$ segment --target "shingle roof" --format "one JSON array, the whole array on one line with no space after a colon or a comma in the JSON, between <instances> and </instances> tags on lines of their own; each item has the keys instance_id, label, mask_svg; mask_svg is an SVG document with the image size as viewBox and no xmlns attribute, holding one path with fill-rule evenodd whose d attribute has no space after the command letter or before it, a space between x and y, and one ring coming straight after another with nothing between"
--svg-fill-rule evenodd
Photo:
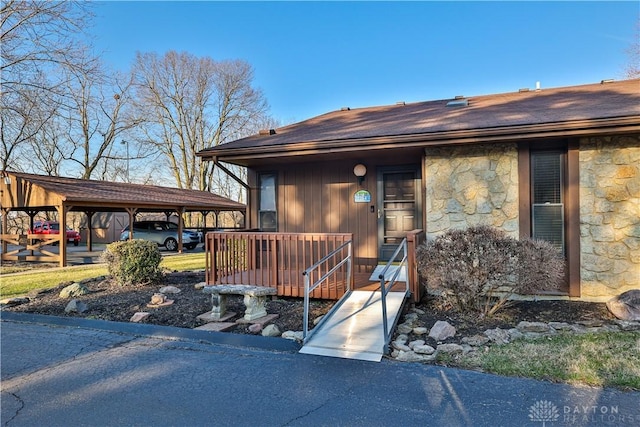
<instances>
[{"instance_id":1,"label":"shingle roof","mask_svg":"<svg viewBox=\"0 0 640 427\"><path fill-rule=\"evenodd\" d=\"M349 141L366 146L367 140L385 138L389 141L400 140L407 137L446 138L466 132L479 133L498 130L520 134L545 125L557 131L573 126L597 126L604 120L632 119L633 123L640 124L640 79L623 81L499 94L467 97L468 106L446 106L452 99L335 111L277 129L274 134L256 135L201 151L198 155L204 157L232 154L248 149L258 152L270 148L313 143L315 148Z\"/></svg>"},{"instance_id":2,"label":"shingle roof","mask_svg":"<svg viewBox=\"0 0 640 427\"><path fill-rule=\"evenodd\" d=\"M235 210L244 211L246 206L242 204L209 192L156 186L92 180L86 180L62 177L46 176L14 172L6 172L27 184L41 188L45 193L58 195L67 205L100 207L107 211L117 207L137 207L143 209L157 209L183 207L188 211L213 210Z\"/></svg>"}]
</instances>

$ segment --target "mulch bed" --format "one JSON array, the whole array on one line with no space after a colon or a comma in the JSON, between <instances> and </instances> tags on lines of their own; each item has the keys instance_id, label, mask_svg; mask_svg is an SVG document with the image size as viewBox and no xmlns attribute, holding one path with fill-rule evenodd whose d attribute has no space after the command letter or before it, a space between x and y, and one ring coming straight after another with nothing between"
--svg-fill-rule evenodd
<instances>
[{"instance_id":1,"label":"mulch bed","mask_svg":"<svg viewBox=\"0 0 640 427\"><path fill-rule=\"evenodd\" d=\"M190 328L203 325L196 317L211 310L211 297L195 287L195 283L204 282L204 272L176 272L166 274L162 283L134 286L120 286L108 278L100 278L82 283L90 290L89 294L76 298L88 305L88 310L83 313L64 313L69 300L59 297L60 290L71 283L64 283L55 288L33 292L28 303L11 307L4 307L3 310L59 316L68 316L124 322L129 322L134 313L142 311L152 313L142 323ZM455 342L464 337L483 333L486 329L515 327L520 321L534 321L547 322L552 321L573 323L598 320L611 321L615 319L603 303L594 303L575 301L522 301L500 311L493 317L481 319L476 316L464 316L445 307L435 297L426 297L420 303L410 305L422 310L417 325L429 328L438 320L446 320L458 330L456 337L448 342ZM283 332L289 330L302 331L303 311L303 298L280 297L267 302L267 313L280 315L273 322ZM182 292L166 296L175 302L168 306L153 308L147 306L152 296L163 286L175 286ZM311 320L327 312L333 305L335 301L312 300L310 310ZM229 295L227 310L238 314L231 321L241 318L244 312L243 297ZM247 324L238 324L230 333L249 333Z\"/></svg>"}]
</instances>

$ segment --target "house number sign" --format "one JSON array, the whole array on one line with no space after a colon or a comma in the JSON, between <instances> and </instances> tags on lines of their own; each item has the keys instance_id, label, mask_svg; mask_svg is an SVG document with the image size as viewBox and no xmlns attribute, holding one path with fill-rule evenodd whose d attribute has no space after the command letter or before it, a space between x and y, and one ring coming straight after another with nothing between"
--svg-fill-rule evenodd
<instances>
[{"instance_id":1,"label":"house number sign","mask_svg":"<svg viewBox=\"0 0 640 427\"><path fill-rule=\"evenodd\" d=\"M354 202L357 203L370 203L371 201L371 194L366 190L358 190L354 195Z\"/></svg>"}]
</instances>

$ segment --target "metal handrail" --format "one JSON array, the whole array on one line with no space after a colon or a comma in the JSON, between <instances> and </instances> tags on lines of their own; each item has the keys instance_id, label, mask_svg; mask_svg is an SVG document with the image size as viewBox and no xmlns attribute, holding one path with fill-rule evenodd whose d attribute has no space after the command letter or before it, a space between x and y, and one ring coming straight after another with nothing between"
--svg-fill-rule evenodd
<instances>
[{"instance_id":1,"label":"metal handrail","mask_svg":"<svg viewBox=\"0 0 640 427\"><path fill-rule=\"evenodd\" d=\"M387 354L389 349L388 345L390 338L387 315L387 310L386 297L395 283L397 278L403 267L406 267L408 251L407 246L407 240L405 237L391 257L382 271L379 275L382 307L383 323L384 353ZM385 280L386 273L398 255L401 249L403 249L404 255L396 270L389 281ZM409 293L408 270L405 280L405 297Z\"/></svg>"},{"instance_id":2,"label":"metal handrail","mask_svg":"<svg viewBox=\"0 0 640 427\"><path fill-rule=\"evenodd\" d=\"M322 322L328 318L338 308L339 304L335 304L329 312L325 314L321 322L313 329L311 334L308 333L309 301L310 293L314 291L319 285L344 264L347 263L347 273L346 294L350 293L351 284L353 280L352 269L352 239L340 245L340 246L307 269L302 273L304 277L304 303L303 336L303 343L306 343L313 333L320 328ZM330 270L323 275L311 286L310 279L311 272L317 268L339 252L343 250L347 246L347 256L338 263Z\"/></svg>"}]
</instances>

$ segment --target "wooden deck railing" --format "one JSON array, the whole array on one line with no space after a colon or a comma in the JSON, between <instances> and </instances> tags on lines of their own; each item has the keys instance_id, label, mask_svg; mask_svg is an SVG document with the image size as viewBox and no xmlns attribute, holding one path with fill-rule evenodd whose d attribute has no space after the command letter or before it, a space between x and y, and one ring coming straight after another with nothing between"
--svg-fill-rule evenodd
<instances>
[{"instance_id":1,"label":"wooden deck railing","mask_svg":"<svg viewBox=\"0 0 640 427\"><path fill-rule=\"evenodd\" d=\"M352 233L275 233L253 232L212 232L206 234L206 280L208 284L244 284L276 288L279 296L304 297L304 279L302 274L305 269L353 238ZM333 273L313 292L312 297L326 299L338 299L345 293L348 278L346 268L341 267ZM339 253L332 257L318 270L318 274L323 274L331 270L341 259L342 254Z\"/></svg>"},{"instance_id":2,"label":"wooden deck railing","mask_svg":"<svg viewBox=\"0 0 640 427\"><path fill-rule=\"evenodd\" d=\"M302 274L307 268L354 237L351 233L270 233L242 231L244 232L211 232L206 234L206 280L208 284L244 284L276 288L279 296L304 297L304 278ZM413 301L419 301L423 294L417 269L416 256L416 248L426 240L424 230L413 230L407 234L407 265L409 285ZM347 288L347 269L344 267L339 269L311 294L312 298L339 299L345 292ZM331 258L317 270L318 277L329 271L347 255L345 251ZM359 273L367 283L368 274ZM310 278L313 282L318 278Z\"/></svg>"},{"instance_id":3,"label":"wooden deck railing","mask_svg":"<svg viewBox=\"0 0 640 427\"><path fill-rule=\"evenodd\" d=\"M1 261L24 261L47 262L61 262L61 256L58 249L57 253L51 250L48 246L60 243L60 234L1 234L0 240L5 247L12 245L12 249L3 251L0 257Z\"/></svg>"}]
</instances>

